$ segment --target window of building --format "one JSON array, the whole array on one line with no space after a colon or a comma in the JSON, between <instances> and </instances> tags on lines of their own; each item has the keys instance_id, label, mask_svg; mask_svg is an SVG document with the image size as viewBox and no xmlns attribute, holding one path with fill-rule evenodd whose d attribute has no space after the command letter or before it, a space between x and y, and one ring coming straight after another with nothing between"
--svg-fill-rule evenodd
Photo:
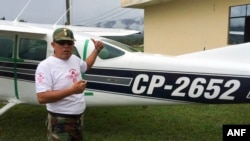
<instances>
[{"instance_id":1,"label":"window of building","mask_svg":"<svg viewBox=\"0 0 250 141\"><path fill-rule=\"evenodd\" d=\"M250 41L250 4L248 5L244 5L234 6L230 7L229 27L229 36L228 43L231 44L236 44L248 42Z\"/></svg>"},{"instance_id":2,"label":"window of building","mask_svg":"<svg viewBox=\"0 0 250 141\"><path fill-rule=\"evenodd\" d=\"M19 47L19 58L23 59L34 60L40 61L46 58L47 46L47 42L43 40L32 39L22 38L21 40L20 38Z\"/></svg>"},{"instance_id":3,"label":"window of building","mask_svg":"<svg viewBox=\"0 0 250 141\"><path fill-rule=\"evenodd\" d=\"M5 58L12 58L13 52L13 45L14 43L12 38L11 37L1 36L0 37L0 57Z\"/></svg>"}]
</instances>

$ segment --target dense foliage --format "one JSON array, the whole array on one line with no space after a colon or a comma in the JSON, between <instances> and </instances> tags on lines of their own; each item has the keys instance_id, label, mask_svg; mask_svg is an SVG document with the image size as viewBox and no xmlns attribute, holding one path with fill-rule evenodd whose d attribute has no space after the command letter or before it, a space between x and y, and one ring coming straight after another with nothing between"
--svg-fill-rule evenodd
<instances>
[{"instance_id":1,"label":"dense foliage","mask_svg":"<svg viewBox=\"0 0 250 141\"><path fill-rule=\"evenodd\" d=\"M144 41L144 35L142 34L131 34L133 35L123 36L109 36L105 38L109 38L125 44L133 46L134 45L143 45Z\"/></svg>"}]
</instances>

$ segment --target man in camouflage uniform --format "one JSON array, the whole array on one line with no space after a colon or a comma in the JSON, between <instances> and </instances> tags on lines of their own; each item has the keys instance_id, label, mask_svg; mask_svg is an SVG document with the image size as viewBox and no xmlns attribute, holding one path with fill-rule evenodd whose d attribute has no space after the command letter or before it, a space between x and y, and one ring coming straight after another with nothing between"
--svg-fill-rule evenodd
<instances>
[{"instance_id":1,"label":"man in camouflage uniform","mask_svg":"<svg viewBox=\"0 0 250 141\"><path fill-rule=\"evenodd\" d=\"M75 40L73 33L70 29L66 28L59 28L54 31L53 36L53 41L51 44L54 49L54 54L50 56L41 62L39 64L36 71L36 90L38 102L41 104L46 104L46 108L48 111L47 128L48 126L48 141L82 141L83 139L82 133L83 123L83 114L85 110L86 106L84 97L83 92L86 87L87 82L82 79L81 73L83 73L92 67L95 61L98 54L103 47L102 42L91 39L93 41L95 48L86 60L84 61L72 54Z\"/></svg>"}]
</instances>

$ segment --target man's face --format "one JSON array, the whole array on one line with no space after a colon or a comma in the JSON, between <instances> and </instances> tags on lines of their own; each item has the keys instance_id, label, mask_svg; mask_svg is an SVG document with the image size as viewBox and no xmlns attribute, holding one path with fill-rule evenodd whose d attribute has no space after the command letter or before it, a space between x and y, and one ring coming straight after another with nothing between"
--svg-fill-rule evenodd
<instances>
[{"instance_id":1,"label":"man's face","mask_svg":"<svg viewBox=\"0 0 250 141\"><path fill-rule=\"evenodd\" d=\"M66 40L63 40L59 41L54 41L50 44L52 45L54 49L54 53L55 57L65 60L69 59L72 54L73 50L74 43L75 42Z\"/></svg>"}]
</instances>

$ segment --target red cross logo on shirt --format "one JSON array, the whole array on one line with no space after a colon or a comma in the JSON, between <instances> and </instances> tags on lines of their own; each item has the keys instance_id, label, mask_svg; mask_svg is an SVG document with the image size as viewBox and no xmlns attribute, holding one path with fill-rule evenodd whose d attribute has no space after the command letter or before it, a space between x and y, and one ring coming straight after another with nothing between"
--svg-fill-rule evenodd
<instances>
[{"instance_id":1,"label":"red cross logo on shirt","mask_svg":"<svg viewBox=\"0 0 250 141\"><path fill-rule=\"evenodd\" d=\"M40 71L37 75L37 77L38 83L42 84L44 79L44 74L41 72Z\"/></svg>"},{"instance_id":2,"label":"red cross logo on shirt","mask_svg":"<svg viewBox=\"0 0 250 141\"><path fill-rule=\"evenodd\" d=\"M77 78L79 75L79 73L74 69L70 69L69 72L69 76L68 77L73 80L73 83L76 83L77 82Z\"/></svg>"}]
</instances>

